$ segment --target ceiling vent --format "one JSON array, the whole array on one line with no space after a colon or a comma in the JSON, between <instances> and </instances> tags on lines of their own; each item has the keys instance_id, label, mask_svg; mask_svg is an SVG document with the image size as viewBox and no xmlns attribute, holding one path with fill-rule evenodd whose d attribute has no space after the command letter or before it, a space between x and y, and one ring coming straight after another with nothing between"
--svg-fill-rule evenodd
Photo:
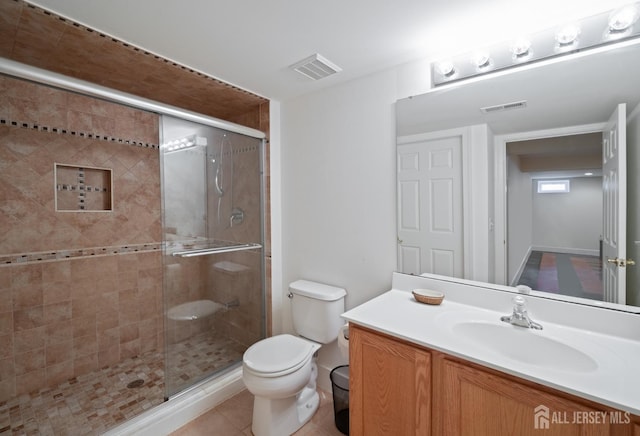
<instances>
[{"instance_id":1,"label":"ceiling vent","mask_svg":"<svg viewBox=\"0 0 640 436\"><path fill-rule=\"evenodd\" d=\"M332 75L341 71L342 69L317 53L304 59L291 66L292 69L309 78L316 80Z\"/></svg>"},{"instance_id":2,"label":"ceiling vent","mask_svg":"<svg viewBox=\"0 0 640 436\"><path fill-rule=\"evenodd\" d=\"M490 113L508 110L524 108L527 106L527 100L522 100L524 101L520 101L514 102L480 108L481 111L485 113Z\"/></svg>"}]
</instances>

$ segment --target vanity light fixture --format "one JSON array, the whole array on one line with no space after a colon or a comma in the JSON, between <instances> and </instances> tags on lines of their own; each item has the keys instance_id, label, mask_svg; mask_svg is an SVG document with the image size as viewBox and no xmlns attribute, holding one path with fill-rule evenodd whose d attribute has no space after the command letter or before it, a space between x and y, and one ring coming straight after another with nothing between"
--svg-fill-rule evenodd
<instances>
[{"instance_id":1,"label":"vanity light fixture","mask_svg":"<svg viewBox=\"0 0 640 436\"><path fill-rule=\"evenodd\" d=\"M640 2L636 2L617 9L590 16L558 28L550 28L507 43L499 43L456 56L450 57L445 61L436 61L431 64L433 87L473 77L520 66L556 57L597 48L605 45L640 37Z\"/></svg>"}]
</instances>

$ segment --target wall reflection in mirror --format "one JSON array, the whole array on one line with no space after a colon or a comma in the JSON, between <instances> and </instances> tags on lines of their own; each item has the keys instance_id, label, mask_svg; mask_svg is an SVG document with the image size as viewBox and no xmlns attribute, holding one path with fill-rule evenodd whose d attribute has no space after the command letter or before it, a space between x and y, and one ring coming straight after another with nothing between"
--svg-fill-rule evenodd
<instances>
[{"instance_id":1,"label":"wall reflection in mirror","mask_svg":"<svg viewBox=\"0 0 640 436\"><path fill-rule=\"evenodd\" d=\"M632 263L640 258L640 78L640 41L633 40L589 52L584 52L473 81L453 84L397 102L398 250L398 270L410 274L430 273L507 285L525 284L552 297L617 308L640 306L640 267ZM559 192L545 192L545 186L564 188Z\"/></svg>"}]
</instances>

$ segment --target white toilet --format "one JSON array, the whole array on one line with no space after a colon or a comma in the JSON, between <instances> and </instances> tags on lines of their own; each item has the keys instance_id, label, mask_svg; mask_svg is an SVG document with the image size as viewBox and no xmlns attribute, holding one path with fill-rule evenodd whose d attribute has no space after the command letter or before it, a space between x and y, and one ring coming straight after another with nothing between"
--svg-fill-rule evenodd
<instances>
[{"instance_id":1,"label":"white toilet","mask_svg":"<svg viewBox=\"0 0 640 436\"><path fill-rule=\"evenodd\" d=\"M290 435L296 431L312 417L319 405L319 396L316 389L317 368L314 355L322 345L335 341L344 322L340 316L344 311L344 299L346 291L340 288L304 280L298 280L289 285L293 325L299 337L287 334L283 334L264 339L254 344L245 351L243 358L243 379L247 388L255 397L254 401L252 431L255 436L281 436Z\"/></svg>"}]
</instances>

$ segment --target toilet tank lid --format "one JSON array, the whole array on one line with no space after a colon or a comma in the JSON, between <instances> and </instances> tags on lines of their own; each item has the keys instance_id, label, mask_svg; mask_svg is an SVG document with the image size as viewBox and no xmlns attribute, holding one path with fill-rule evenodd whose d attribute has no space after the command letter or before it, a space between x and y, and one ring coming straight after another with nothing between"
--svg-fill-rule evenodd
<instances>
[{"instance_id":1,"label":"toilet tank lid","mask_svg":"<svg viewBox=\"0 0 640 436\"><path fill-rule=\"evenodd\" d=\"M290 291L294 294L325 301L334 301L344 297L347 294L345 289L311 281L305 280L298 280L293 282L289 285Z\"/></svg>"}]
</instances>

